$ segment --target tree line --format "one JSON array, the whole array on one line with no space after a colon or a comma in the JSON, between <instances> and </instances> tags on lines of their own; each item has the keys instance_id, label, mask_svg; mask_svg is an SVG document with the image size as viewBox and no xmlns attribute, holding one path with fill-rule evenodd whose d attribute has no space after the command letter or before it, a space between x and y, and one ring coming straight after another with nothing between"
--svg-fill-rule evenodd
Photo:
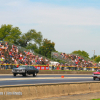
<instances>
[{"instance_id":1,"label":"tree line","mask_svg":"<svg viewBox=\"0 0 100 100\"><path fill-rule=\"evenodd\" d=\"M45 56L49 58L51 58L51 52L55 52L56 51L55 48L55 44L54 42L50 42L52 41L44 38L43 40L43 37L41 33L42 32L36 32L36 30L32 29L25 33L22 33L19 28L20 27L13 27L13 25L9 25L3 24L5 25L1 25L0 32L0 40L5 41L7 41L15 44L25 48L28 49L34 50L34 52L35 52L44 56Z\"/></svg>"},{"instance_id":2,"label":"tree line","mask_svg":"<svg viewBox=\"0 0 100 100\"><path fill-rule=\"evenodd\" d=\"M9 25L3 24L5 25L1 25L0 32L0 40L5 41L7 41L18 45L27 49L35 50L33 51L35 52L49 58L51 58L51 52L59 52L57 51L56 51L55 47L55 43L50 40L44 38L44 40L42 35L41 32L36 32L36 30L32 29L25 33L22 33L19 28L20 27L13 27L13 25L7 24ZM72 54L77 54L81 56L84 56L85 57L93 60L94 58L94 61L99 62L100 60L100 56L94 55L94 57L89 58L89 54L85 51L82 51L78 50L79 51L73 51Z\"/></svg>"}]
</instances>

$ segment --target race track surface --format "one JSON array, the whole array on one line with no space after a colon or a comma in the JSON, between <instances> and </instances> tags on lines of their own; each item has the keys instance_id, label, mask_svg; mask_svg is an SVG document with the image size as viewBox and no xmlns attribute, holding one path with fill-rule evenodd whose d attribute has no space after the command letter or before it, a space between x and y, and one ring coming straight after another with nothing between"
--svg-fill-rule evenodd
<instances>
[{"instance_id":1,"label":"race track surface","mask_svg":"<svg viewBox=\"0 0 100 100\"><path fill-rule=\"evenodd\" d=\"M60 77L63 75L40 75L40 74L36 76L38 77L34 77L31 75L27 75L29 76L24 77L20 75L17 75L15 78L12 74L10 75L0 75L0 86L4 86L8 85L6 86L10 85L8 86L13 85L26 85L30 84L28 85L33 84L46 84L57 83L61 83L76 82L90 82L88 81L93 82L94 82L93 77L92 79L92 75L66 75L68 74L64 75L63 74L64 78ZM95 81L99 81L97 78Z\"/></svg>"}]
</instances>

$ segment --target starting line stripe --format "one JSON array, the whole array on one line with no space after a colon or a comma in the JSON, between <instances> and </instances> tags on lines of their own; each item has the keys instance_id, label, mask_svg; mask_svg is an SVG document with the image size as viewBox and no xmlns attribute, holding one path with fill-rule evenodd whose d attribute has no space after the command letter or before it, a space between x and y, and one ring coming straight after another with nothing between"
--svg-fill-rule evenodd
<instances>
[{"instance_id":1,"label":"starting line stripe","mask_svg":"<svg viewBox=\"0 0 100 100\"><path fill-rule=\"evenodd\" d=\"M72 78L70 79L75 78L76 80L76 78L80 79L78 78L83 78L81 79L86 78L93 78L91 77L63 77L65 78L59 77L48 77L50 78L46 77L48 78L0 78L0 81L4 81L17 80L34 80L38 79L36 80L43 79L68 79Z\"/></svg>"}]
</instances>

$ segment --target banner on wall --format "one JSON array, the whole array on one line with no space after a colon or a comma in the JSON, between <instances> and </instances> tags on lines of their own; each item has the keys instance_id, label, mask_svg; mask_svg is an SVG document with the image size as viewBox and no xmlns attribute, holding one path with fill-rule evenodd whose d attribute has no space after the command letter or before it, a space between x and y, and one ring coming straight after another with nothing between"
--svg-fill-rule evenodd
<instances>
[{"instance_id":1,"label":"banner on wall","mask_svg":"<svg viewBox=\"0 0 100 100\"><path fill-rule=\"evenodd\" d=\"M42 66L38 65L40 66L33 66L39 70L49 70L49 66Z\"/></svg>"}]
</instances>

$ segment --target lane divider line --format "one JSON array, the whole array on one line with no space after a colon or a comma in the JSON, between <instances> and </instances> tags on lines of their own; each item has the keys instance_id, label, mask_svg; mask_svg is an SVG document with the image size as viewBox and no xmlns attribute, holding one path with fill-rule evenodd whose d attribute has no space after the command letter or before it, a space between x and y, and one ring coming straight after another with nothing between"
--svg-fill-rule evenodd
<instances>
[{"instance_id":1,"label":"lane divider line","mask_svg":"<svg viewBox=\"0 0 100 100\"><path fill-rule=\"evenodd\" d=\"M74 78L72 79L76 78L74 79L79 78L77 79L82 78L93 78L91 77L63 77L65 78L57 77L48 77L50 78L46 77L48 78L0 78L0 81L4 81L17 80L33 80L46 79L69 79L72 78L70 79Z\"/></svg>"}]
</instances>

